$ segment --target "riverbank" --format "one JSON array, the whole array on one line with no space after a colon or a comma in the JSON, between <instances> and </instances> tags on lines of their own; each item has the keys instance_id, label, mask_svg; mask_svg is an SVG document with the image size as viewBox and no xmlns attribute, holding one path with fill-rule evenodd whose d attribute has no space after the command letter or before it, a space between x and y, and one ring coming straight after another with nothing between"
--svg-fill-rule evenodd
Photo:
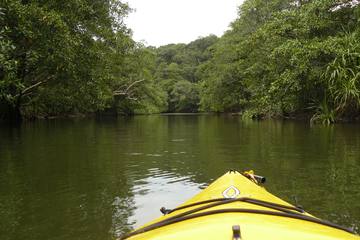
<instances>
[{"instance_id":1,"label":"riverbank","mask_svg":"<svg viewBox=\"0 0 360 240\"><path fill-rule=\"evenodd\" d=\"M220 115L240 118L244 120L253 120L257 121L270 120L289 120L307 122L312 124L316 123L325 125L339 123L355 123L360 122L360 116L349 118L343 118L334 120L328 123L319 121L311 121L314 115L311 113L301 113L284 115L266 114L256 114L254 113L250 114L247 112L195 112L188 113L184 112L182 113L135 113L130 115L126 114L116 114L88 113L66 114L47 116L39 116L23 117L21 121L17 121L1 120L0 118L0 123L13 123L30 122L39 120L80 119L103 119L101 118L110 119L115 119L121 117L148 116L158 115L163 116L185 116L208 115Z\"/></svg>"}]
</instances>

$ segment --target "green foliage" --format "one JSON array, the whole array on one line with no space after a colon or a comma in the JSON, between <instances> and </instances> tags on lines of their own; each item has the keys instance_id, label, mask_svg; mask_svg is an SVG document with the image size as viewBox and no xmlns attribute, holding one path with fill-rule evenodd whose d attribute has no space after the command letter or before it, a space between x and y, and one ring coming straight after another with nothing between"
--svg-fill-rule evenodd
<instances>
[{"instance_id":1,"label":"green foliage","mask_svg":"<svg viewBox=\"0 0 360 240\"><path fill-rule=\"evenodd\" d=\"M217 42L218 38L214 34L206 37L198 39L188 44L172 44L160 47L155 50L157 56L156 67L157 69L155 74L156 80L167 94L167 107L166 112L197 112L199 109L200 96L199 98L199 85L198 83L202 77L202 64L208 61L212 57L211 50L212 46Z\"/></svg>"},{"instance_id":2,"label":"green foliage","mask_svg":"<svg viewBox=\"0 0 360 240\"><path fill-rule=\"evenodd\" d=\"M345 1L338 2L334 0L316 1L300 1L274 0L268 1L246 0L239 10L239 18L231 24L231 29L212 48L213 57L201 66L201 107L206 110L219 111L243 111L245 115L259 117L286 116L299 114L314 114L312 121L331 122L344 117L358 117L358 112L360 100L359 71L359 23L360 9L359 5L352 5ZM313 108L313 101L320 103ZM329 93L325 102L325 93Z\"/></svg>"},{"instance_id":3,"label":"green foliage","mask_svg":"<svg viewBox=\"0 0 360 240\"><path fill-rule=\"evenodd\" d=\"M213 57L207 62L201 65L200 69L201 71L200 75L202 80L201 83L202 88L201 91L201 109L207 111L214 111L218 112L229 111L240 111L248 100L248 91L245 85L245 74L238 61L239 50L234 46L234 42L231 36L225 35L214 46L212 51Z\"/></svg>"},{"instance_id":4,"label":"green foliage","mask_svg":"<svg viewBox=\"0 0 360 240\"><path fill-rule=\"evenodd\" d=\"M1 47L0 58L1 67L0 72L0 108L13 109L26 117L63 115L101 111L112 108L118 104L128 106L131 113L137 108L149 108L153 110L164 107L163 92L158 90L152 76L154 71L154 58L152 53L143 46L136 44L131 38L130 31L123 23L123 19L129 10L128 6L121 1L109 0L104 1L84 0L71 1L37 0L31 1L5 0L0 3L0 19L2 28L0 38ZM3 119L10 114L2 110Z\"/></svg>"},{"instance_id":5,"label":"green foliage","mask_svg":"<svg viewBox=\"0 0 360 240\"><path fill-rule=\"evenodd\" d=\"M326 84L338 115L348 114L359 109L360 101L360 44L358 41L358 36L354 34L350 34L346 33L341 39L341 44L346 49L339 49L339 54L335 58L328 66L324 75L325 83Z\"/></svg>"},{"instance_id":6,"label":"green foliage","mask_svg":"<svg viewBox=\"0 0 360 240\"><path fill-rule=\"evenodd\" d=\"M170 94L170 98L171 106L175 109L170 109L171 111L178 112L192 112L197 111L198 107L199 99L199 94L197 85L185 80L182 80L175 83Z\"/></svg>"},{"instance_id":7,"label":"green foliage","mask_svg":"<svg viewBox=\"0 0 360 240\"><path fill-rule=\"evenodd\" d=\"M143 113L151 113L163 111L166 107L166 95L154 77L156 69L155 64L156 57L152 48L146 48L140 44L133 43L131 47L131 51L120 59L120 62L116 62L112 67L113 74L113 78L111 82L111 90L114 94L115 101L114 101L112 106L118 109L118 112L126 114ZM119 56L118 52L115 56Z\"/></svg>"},{"instance_id":8,"label":"green foliage","mask_svg":"<svg viewBox=\"0 0 360 240\"><path fill-rule=\"evenodd\" d=\"M360 6L349 1L327 0L320 1L264 0L246 0L239 8L239 15L230 28L221 38L212 35L198 39L188 44L171 44L157 48L147 47L133 41L130 30L122 23L129 10L128 5L116 0L97 1L93 0L62 1L46 0L23 1L19 0L2 0L0 4L0 99L0 118L24 116L51 116L95 112L105 112L126 114L164 112L195 112L199 111L240 112L252 118L295 116L299 114L312 116L311 122L331 123L344 118L359 118L360 100L360 19Z\"/></svg>"},{"instance_id":9,"label":"green foliage","mask_svg":"<svg viewBox=\"0 0 360 240\"><path fill-rule=\"evenodd\" d=\"M329 103L328 103L326 95L325 96L321 103L318 104L313 107L314 111L315 111L313 115L310 120L311 123L315 123L319 122L325 125L328 125L335 122L336 120L335 114L335 110L331 108Z\"/></svg>"}]
</instances>

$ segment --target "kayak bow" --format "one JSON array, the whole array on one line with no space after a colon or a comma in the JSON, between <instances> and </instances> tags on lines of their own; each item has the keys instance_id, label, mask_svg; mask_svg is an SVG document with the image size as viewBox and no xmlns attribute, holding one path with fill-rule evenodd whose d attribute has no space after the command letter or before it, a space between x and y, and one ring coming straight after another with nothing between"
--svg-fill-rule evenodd
<instances>
[{"instance_id":1,"label":"kayak bow","mask_svg":"<svg viewBox=\"0 0 360 240\"><path fill-rule=\"evenodd\" d=\"M205 239L209 240L234 239L256 240L261 239L274 239L278 240L285 239L341 239L348 240L360 238L349 229L315 217L306 212L301 208L290 204L266 191L260 184L264 182L265 178L256 175L251 171L241 173L232 170L222 176L197 195L175 209L161 209L163 216L124 236L120 239L140 240L145 239Z\"/></svg>"}]
</instances>

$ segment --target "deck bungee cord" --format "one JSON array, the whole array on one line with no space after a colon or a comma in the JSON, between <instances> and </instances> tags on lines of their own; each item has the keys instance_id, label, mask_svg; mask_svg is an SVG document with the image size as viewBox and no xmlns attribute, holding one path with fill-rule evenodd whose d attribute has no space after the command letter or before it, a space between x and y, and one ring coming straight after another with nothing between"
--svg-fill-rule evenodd
<instances>
[{"instance_id":1,"label":"deck bungee cord","mask_svg":"<svg viewBox=\"0 0 360 240\"><path fill-rule=\"evenodd\" d=\"M247 197L243 197L239 198L235 198L231 199L227 198L220 198L207 200L185 205L183 206L172 209L161 208L160 210L164 215L172 213L176 211L184 209L195 206L213 202L221 202L230 203L238 201L242 201L244 202L256 204L262 206L271 206L283 208L292 210L297 211L301 213L305 213L303 209L299 207L290 206L274 203L261 200Z\"/></svg>"}]
</instances>

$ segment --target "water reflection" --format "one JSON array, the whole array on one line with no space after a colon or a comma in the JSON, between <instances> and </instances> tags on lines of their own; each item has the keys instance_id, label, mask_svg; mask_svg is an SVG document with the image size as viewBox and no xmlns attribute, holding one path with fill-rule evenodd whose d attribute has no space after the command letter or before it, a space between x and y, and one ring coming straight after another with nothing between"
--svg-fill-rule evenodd
<instances>
[{"instance_id":1,"label":"water reflection","mask_svg":"<svg viewBox=\"0 0 360 240\"><path fill-rule=\"evenodd\" d=\"M0 239L112 239L160 215L159 208L163 206L173 208L192 196L229 169L254 169L268 178L267 189L292 203L296 197L298 203L315 215L360 230L360 177L360 126L351 124L328 127L318 126L310 127L307 123L297 122L265 121L261 122L243 121L236 117L202 115L198 116L141 116L129 119L109 120L61 120L27 123L18 128L0 127Z\"/></svg>"},{"instance_id":2,"label":"water reflection","mask_svg":"<svg viewBox=\"0 0 360 240\"><path fill-rule=\"evenodd\" d=\"M159 210L161 206L165 206L168 208L173 208L182 203L200 191L201 184L192 182L191 180L191 176L180 176L172 172L163 171L157 168L149 169L149 173L146 177L135 182L135 185L132 190L134 194L134 206L136 206L134 213L128 221L132 222L134 227L139 227L151 220L162 215ZM141 215L141 218L137 217Z\"/></svg>"}]
</instances>

